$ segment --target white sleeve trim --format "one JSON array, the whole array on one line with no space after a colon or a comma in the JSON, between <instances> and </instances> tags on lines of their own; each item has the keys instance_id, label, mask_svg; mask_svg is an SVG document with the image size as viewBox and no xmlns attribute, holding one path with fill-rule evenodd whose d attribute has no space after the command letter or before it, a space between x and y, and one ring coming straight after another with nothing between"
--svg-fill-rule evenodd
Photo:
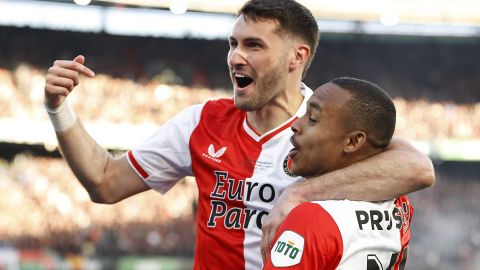
<instances>
[{"instance_id":1,"label":"white sleeve trim","mask_svg":"<svg viewBox=\"0 0 480 270\"><path fill-rule=\"evenodd\" d=\"M198 124L204 104L199 104L188 108L169 120L151 136L141 144L130 151L127 158L131 167L144 181L151 188L161 193L165 193L184 177L193 175L189 143L191 134Z\"/></svg>"}]
</instances>

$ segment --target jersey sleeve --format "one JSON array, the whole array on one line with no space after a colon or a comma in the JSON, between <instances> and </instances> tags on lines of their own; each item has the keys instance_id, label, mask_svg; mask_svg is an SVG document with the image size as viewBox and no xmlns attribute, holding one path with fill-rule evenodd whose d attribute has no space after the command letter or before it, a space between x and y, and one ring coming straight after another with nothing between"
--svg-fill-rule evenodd
<instances>
[{"instance_id":1,"label":"jersey sleeve","mask_svg":"<svg viewBox=\"0 0 480 270\"><path fill-rule=\"evenodd\" d=\"M189 146L190 136L200 120L200 117L204 104L191 106L169 120L152 135L141 144L127 152L127 158L130 165L140 178L151 188L163 194L172 187L183 177L193 175L192 168L192 164Z\"/></svg>"},{"instance_id":2,"label":"jersey sleeve","mask_svg":"<svg viewBox=\"0 0 480 270\"><path fill-rule=\"evenodd\" d=\"M280 227L275 238L269 257L264 266L263 270L282 269L308 270L317 269L328 270L336 268L340 261L343 253L343 247L342 238L338 227L333 219L326 210L317 204L311 203L303 203L292 210Z\"/></svg>"}]
</instances>

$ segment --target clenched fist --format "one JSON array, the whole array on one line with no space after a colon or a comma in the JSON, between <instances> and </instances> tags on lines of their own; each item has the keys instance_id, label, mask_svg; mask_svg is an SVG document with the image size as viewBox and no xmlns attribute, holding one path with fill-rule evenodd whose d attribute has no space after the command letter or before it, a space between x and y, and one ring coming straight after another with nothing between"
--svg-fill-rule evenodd
<instances>
[{"instance_id":1,"label":"clenched fist","mask_svg":"<svg viewBox=\"0 0 480 270\"><path fill-rule=\"evenodd\" d=\"M79 82L79 73L83 74L89 77L94 77L95 73L84 65L85 57L81 55L79 55L72 60L56 60L51 68L49 68L46 76L45 93L45 104L50 108L54 109L60 106L65 99Z\"/></svg>"}]
</instances>

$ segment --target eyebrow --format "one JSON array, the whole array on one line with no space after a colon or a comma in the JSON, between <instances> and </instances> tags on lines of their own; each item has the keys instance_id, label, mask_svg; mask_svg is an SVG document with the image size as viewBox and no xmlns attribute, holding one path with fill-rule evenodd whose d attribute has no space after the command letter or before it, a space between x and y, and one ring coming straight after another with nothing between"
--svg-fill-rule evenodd
<instances>
[{"instance_id":1,"label":"eyebrow","mask_svg":"<svg viewBox=\"0 0 480 270\"><path fill-rule=\"evenodd\" d=\"M308 106L312 108L313 109L317 110L317 111L321 112L322 110L321 106L318 103L314 102L308 102Z\"/></svg>"},{"instance_id":2,"label":"eyebrow","mask_svg":"<svg viewBox=\"0 0 480 270\"><path fill-rule=\"evenodd\" d=\"M260 43L265 44L264 40L260 38L252 37L248 37L246 38L241 42L256 42ZM229 41L238 41L237 38L233 37L234 36L229 36Z\"/></svg>"},{"instance_id":3,"label":"eyebrow","mask_svg":"<svg viewBox=\"0 0 480 270\"><path fill-rule=\"evenodd\" d=\"M255 42L264 43L264 40L260 38L251 37L245 38L244 42L245 41L246 42Z\"/></svg>"}]
</instances>

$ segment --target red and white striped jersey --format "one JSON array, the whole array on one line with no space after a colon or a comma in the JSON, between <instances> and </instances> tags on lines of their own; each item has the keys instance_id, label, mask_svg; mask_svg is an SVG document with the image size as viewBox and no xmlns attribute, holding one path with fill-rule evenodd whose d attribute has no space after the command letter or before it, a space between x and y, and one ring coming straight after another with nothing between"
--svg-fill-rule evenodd
<instances>
[{"instance_id":1,"label":"red and white striped jersey","mask_svg":"<svg viewBox=\"0 0 480 270\"><path fill-rule=\"evenodd\" d=\"M197 232L194 265L194 269L262 269L260 246L262 218L266 216L285 187L300 179L290 173L287 155L292 146L289 139L293 134L290 128L291 124L306 112L306 102L313 92L302 84L301 91L305 99L294 116L278 127L262 135L258 135L249 125L246 119L246 113L236 108L231 99L220 99L191 107L170 120L141 145L128 152L128 158L131 166L147 185L162 193L167 191L184 176L195 176L199 191L199 198L197 216Z\"/></svg>"},{"instance_id":2,"label":"red and white striped jersey","mask_svg":"<svg viewBox=\"0 0 480 270\"><path fill-rule=\"evenodd\" d=\"M376 203L346 200L342 201L320 201L302 204L291 211L277 233L269 258L264 266L264 270L281 269L312 270L316 269L327 270L339 269L346 270L354 269L363 270L404 270L410 238L410 222L414 210L406 196L402 196L394 200Z\"/></svg>"}]
</instances>

